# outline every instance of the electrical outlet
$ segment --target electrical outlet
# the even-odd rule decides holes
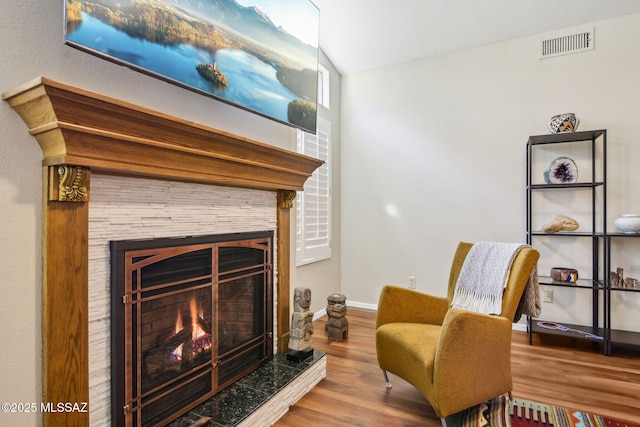
[[[542,293],[543,293],[543,302],[548,303],[553,303],[553,290],[544,289]]]
[[[411,289],[416,289],[416,277],[414,276],[409,276],[408,279],[408,288]]]

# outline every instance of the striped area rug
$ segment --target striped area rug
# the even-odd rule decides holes
[[[546,404],[514,398],[510,401],[506,396],[500,396],[488,402],[481,404],[457,414],[447,417],[447,427],[583,427],[640,427],[638,424],[596,415]]]

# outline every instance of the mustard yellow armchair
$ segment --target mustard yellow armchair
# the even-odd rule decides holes
[[[473,244],[461,242],[455,253],[450,273],[447,298],[432,296],[404,288],[389,286],[384,287],[380,296],[376,324],[376,348],[379,365],[383,372],[388,388],[392,388],[386,372],[390,372],[409,382],[421,392],[432,406],[437,416],[443,419],[447,416],[511,391],[512,387],[511,366],[511,347],[512,323],[525,287],[539,257],[539,253],[535,249],[528,247],[521,249],[512,264],[506,288],[503,295],[501,316],[488,315],[450,307],[455,287],[464,260]]]

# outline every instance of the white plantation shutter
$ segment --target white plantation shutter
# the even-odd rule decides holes
[[[318,88],[317,92],[318,98],[317,100],[318,104],[323,106],[328,109],[330,108],[330,74],[328,70],[320,64],[318,64]]]
[[[318,117],[317,122],[317,134],[315,135],[299,130],[297,136],[298,152],[324,161],[325,163],[314,172],[312,176],[306,181],[303,192],[298,192],[296,202],[297,225],[296,230],[296,253],[297,265],[302,265],[329,258],[331,257],[331,202],[330,145],[331,123]]]

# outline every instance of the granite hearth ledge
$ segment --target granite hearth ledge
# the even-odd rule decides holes
[[[210,419],[204,426],[227,427],[244,427],[271,426],[287,412],[289,408],[314,387],[326,376],[326,353],[314,350],[313,357],[299,363],[288,361],[285,354],[278,354],[270,361],[252,373],[230,386],[168,425],[168,427],[190,427],[199,420],[206,418]]]

